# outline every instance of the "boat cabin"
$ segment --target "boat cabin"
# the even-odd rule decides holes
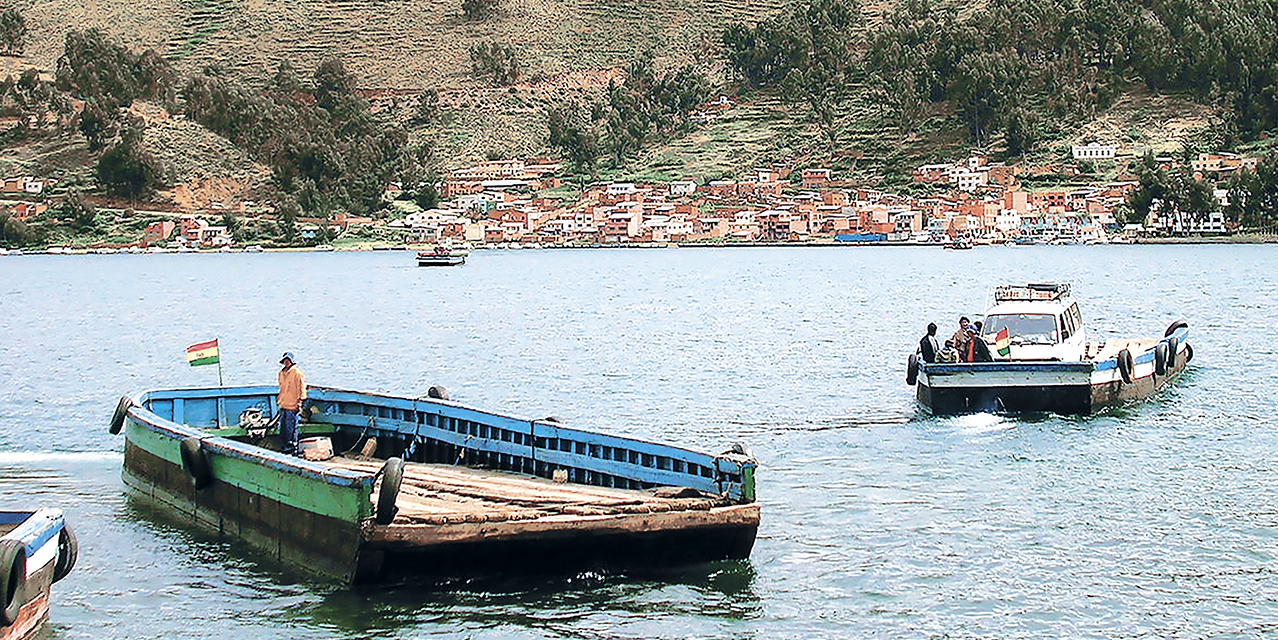
[[[981,335],[991,346],[991,354],[995,360],[1079,361],[1084,359],[1086,344],[1086,333],[1078,303],[1073,300],[1070,284],[1044,283],[1021,285],[1001,286],[994,289],[994,303],[985,313]]]

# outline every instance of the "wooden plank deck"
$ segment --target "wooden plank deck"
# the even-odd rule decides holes
[[[731,504],[728,500],[687,489],[661,488],[648,491],[616,489],[553,481],[504,472],[446,465],[407,462],[405,466],[397,505],[399,512],[391,525],[438,525],[472,523],[526,521],[596,516],[642,515],[660,513],[703,512]],[[371,473],[379,469],[384,461],[335,458],[328,462],[334,466]]]

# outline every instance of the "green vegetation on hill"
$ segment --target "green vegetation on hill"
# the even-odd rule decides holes
[[[356,79],[348,73],[340,60],[332,57],[322,62],[311,77],[303,78],[286,62],[264,86],[256,87],[212,68],[191,77],[181,92],[187,117],[222,135],[271,168],[275,185],[312,215],[327,216],[342,210],[362,215],[378,207],[387,182],[404,181],[415,185],[424,173],[420,161],[423,150],[408,143],[407,135],[400,127],[371,113],[368,102],[356,93]]]
[[[607,154],[613,168],[619,167],[649,144],[667,140],[690,129],[690,115],[707,100],[709,93],[708,79],[691,65],[670,73],[660,74],[654,69],[652,53],[648,53],[627,67],[622,83],[610,82],[603,99],[585,107],[574,105],[552,109],[548,113],[549,145],[560,151],[576,170],[594,172],[596,159]]]
[[[846,113],[852,106],[840,100],[851,82],[862,82],[891,112],[902,130],[914,129],[933,104],[950,104],[974,146],[990,146],[1000,136],[1007,155],[1018,156],[1108,109],[1135,77],[1153,91],[1183,92],[1226,111],[1226,144],[1234,144],[1278,127],[1278,45],[1271,36],[1278,30],[1278,2],[1225,3],[1203,0],[1151,0],[1136,3],[1111,0],[993,0],[966,14],[931,0],[908,0],[899,4],[860,46],[845,35],[860,9],[842,0],[815,0],[791,16],[764,21],[755,26],[729,25],[722,34],[731,66],[751,87],[776,89],[792,103],[817,94],[836,105],[811,105],[823,128],[834,135],[832,110]]]
[[[950,0],[912,0],[870,5],[848,0],[460,0],[426,5],[362,0],[245,6],[214,0],[119,11],[119,19],[75,22],[100,27],[66,31],[69,0],[37,0],[19,13],[0,12],[0,46],[21,47],[56,70],[55,85],[30,68],[0,85],[0,113],[18,122],[2,138],[9,148],[49,143],[63,163],[87,157],[86,175],[112,194],[134,198],[171,187],[201,172],[171,166],[184,154],[153,144],[187,143],[168,114],[186,114],[181,125],[213,132],[271,174],[264,198],[306,217],[376,212],[386,181],[414,185],[430,174],[486,158],[559,154],[582,174],[659,179],[726,177],[775,161],[833,167],[842,176],[895,187],[905,183],[914,164],[953,158],[973,147],[1044,165],[1043,180],[1060,182],[1070,143],[1087,137],[1142,150],[1266,149],[1263,134],[1278,129],[1278,0],[1243,3],[1200,0],[992,0],[964,6]],[[140,119],[137,101],[159,104],[166,113]],[[1175,132],[1158,131],[1179,111],[1187,116]],[[64,142],[67,130],[80,132],[85,146]],[[1105,166],[1094,175],[1114,177],[1122,167]],[[49,38],[61,39],[61,54],[49,54]],[[706,104],[720,94],[735,100]]]

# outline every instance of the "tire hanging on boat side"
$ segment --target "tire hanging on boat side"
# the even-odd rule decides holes
[[[109,425],[109,432],[113,435],[118,435],[122,430],[127,414],[128,410],[133,404],[128,395],[121,397],[111,421]]]
[[[0,540],[0,626],[7,626],[15,622],[25,601],[26,593],[26,561],[25,548],[20,540],[13,539]]]
[[[69,575],[75,565],[78,558],[78,540],[71,528],[65,525],[59,535],[57,553],[52,581],[56,583]]]
[[[915,385],[917,380],[918,366],[918,353],[911,353],[907,360],[907,366],[906,379],[907,385]]]
[[[378,495],[375,517],[375,522],[383,526],[391,523],[398,511],[396,504],[402,480],[403,468],[403,459],[396,457],[392,457],[387,460],[381,471],[382,477]]]
[[[1185,360],[1186,364],[1192,361],[1194,354],[1193,348],[1191,344],[1186,344],[1186,356]]]
[[[196,437],[189,437],[180,443],[180,453],[183,467],[192,478],[195,490],[201,490],[212,484],[212,474],[205,454],[202,448],[200,439]]]
[[[1126,349],[1122,349],[1117,356],[1117,367],[1122,380],[1126,384],[1131,384],[1134,380],[1134,362],[1132,357],[1130,351]]]
[[[1167,358],[1165,366],[1166,370],[1170,373],[1175,367],[1178,359],[1179,341],[1174,337],[1167,339],[1168,349]]]
[[[1177,330],[1181,328],[1187,328],[1188,326],[1186,322],[1182,320],[1177,320],[1170,324],[1165,333],[1165,337],[1169,337]]]
[[[1168,352],[1169,354],[1168,343],[1164,341],[1157,344],[1155,348],[1154,357],[1155,373],[1160,376],[1166,375],[1167,371],[1167,363],[1169,360]]]

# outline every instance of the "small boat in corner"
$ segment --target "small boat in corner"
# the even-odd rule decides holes
[[[1080,310],[1069,284],[1046,283],[996,287],[993,304],[986,311],[980,333],[971,339],[984,340],[993,360],[985,362],[956,362],[944,349],[937,362],[925,363],[917,352],[908,357],[906,383],[915,386],[917,401],[936,415],[982,412],[1051,412],[1061,414],[1089,414],[1102,407],[1145,399],[1175,379],[1193,358],[1193,350],[1188,341],[1189,330],[1185,321],[1172,322],[1161,338],[1089,340]]]
[[[511,574],[559,574],[598,569],[638,569],[748,558],[760,523],[760,506],[755,500],[755,458],[741,444],[717,454],[572,428],[554,418],[530,419],[480,410],[450,401],[439,386],[416,398],[310,386],[301,426],[303,458],[283,455],[269,417],[276,411],[276,386],[152,390],[122,397],[110,424],[111,434],[125,434],[123,478],[131,496],[215,534],[239,538],[283,564],[346,584],[439,581]]]
[[[23,640],[44,636],[42,630],[49,616],[50,586],[66,577],[74,567],[78,554],[77,538],[66,525],[59,509],[42,508],[32,511],[0,511],[0,640]]]
[[[445,246],[440,245],[431,250],[419,251],[416,256],[418,267],[437,266],[455,266],[465,264],[466,257],[469,252],[465,250],[455,250]]]

